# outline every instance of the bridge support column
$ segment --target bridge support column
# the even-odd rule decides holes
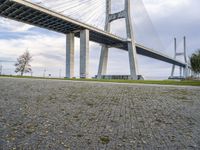
[[[107,46],[103,45],[101,50],[100,59],[98,73],[98,79],[100,79],[102,75],[106,75],[107,71],[108,56],[108,50],[109,50]]]
[[[188,65],[186,65],[186,67],[184,69],[184,78],[187,78],[188,76]]]
[[[80,78],[88,78],[89,76],[89,30],[82,30],[80,33]]]
[[[180,78],[185,77],[183,78],[187,78],[189,74],[188,69],[189,69],[188,65],[187,56],[186,41],[186,37],[184,37],[184,52],[178,53],[177,50],[177,46],[176,37],[174,40],[174,45],[175,53],[174,58],[175,60],[177,56],[184,56],[186,66],[185,64],[184,68],[183,66],[180,66]],[[175,65],[173,65],[172,68],[172,72],[170,78],[174,79],[172,78],[176,77],[174,75],[175,68]]]
[[[189,69],[189,74],[190,78],[192,76],[192,72],[190,67]]]
[[[182,67],[180,67],[180,79],[183,75],[182,74],[183,72]]]
[[[68,33],[66,36],[66,78],[73,78],[74,76],[74,33]]]
[[[133,31],[131,18],[130,7],[130,0],[125,0],[125,7],[123,11],[117,13],[111,14],[111,0],[106,0],[106,20],[105,31],[110,32],[110,23],[115,20],[123,18],[126,20],[126,24],[127,40],[128,45],[129,61],[130,67],[131,79],[135,80],[139,79],[138,78],[137,74],[138,76],[137,59],[136,48],[134,36]],[[104,75],[106,74],[108,57],[108,47],[104,45],[102,47],[100,59],[98,75],[98,78],[101,78],[102,74]]]
[[[107,45],[102,45],[100,57],[98,72],[97,77],[99,79],[101,79],[102,75],[106,75],[107,71],[108,57],[108,55],[109,49]],[[108,32],[110,32],[110,27],[109,16],[111,13],[111,0],[106,0],[106,18],[104,30]]]
[[[129,59],[130,71],[131,75],[131,79],[134,80],[138,80],[137,71],[138,73],[137,63],[136,52],[136,48],[132,42],[130,42],[129,44],[128,42],[128,47]]]
[[[172,65],[172,69],[171,76],[172,78],[174,76],[175,66],[176,65]]]
[[[137,58],[136,47],[135,43],[134,34],[131,21],[131,15],[130,8],[131,10],[130,6],[131,8],[130,0],[125,0],[125,8],[126,16],[125,14],[126,26],[127,38],[131,40],[128,44],[129,61],[131,77],[131,79],[136,80],[138,79],[137,74],[138,76],[138,69]]]

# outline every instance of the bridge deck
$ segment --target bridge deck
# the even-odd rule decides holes
[[[61,33],[66,34],[70,32],[74,32],[76,37],[80,37],[80,30],[87,29],[90,31],[90,39],[91,41],[99,43],[108,45],[112,47],[119,48],[124,50],[128,50],[127,40],[116,36],[94,27],[83,23],[52,11],[32,3],[22,0],[0,0],[0,16],[14,20],[22,22],[47,29]],[[180,66],[185,66],[185,64],[181,62],[177,61],[172,58],[160,53],[153,50],[137,44],[136,46],[137,50],[137,53],[142,55],[163,61]]]

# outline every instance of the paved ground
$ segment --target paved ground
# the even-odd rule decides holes
[[[94,83],[65,81],[43,80],[0,78],[0,149],[39,149],[43,150],[48,149],[85,149],[107,149],[111,150],[126,149],[180,149],[200,149],[200,88],[183,88],[164,86],[153,86],[104,83]]]

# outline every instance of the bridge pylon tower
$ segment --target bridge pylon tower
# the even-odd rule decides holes
[[[176,76],[175,75],[175,65],[172,66],[172,70],[170,78],[171,79],[181,78],[179,79],[183,78],[187,78],[189,74],[189,69],[187,57],[186,41],[186,37],[184,35],[183,41],[184,39],[184,51],[182,52],[177,52],[177,41],[175,37],[174,40],[174,48],[175,52],[174,55],[174,59],[175,59],[179,56],[183,56],[184,58],[184,62],[186,65],[184,68],[180,66],[180,73],[178,77]]]
[[[131,18],[131,14],[130,10],[131,10],[130,0],[124,0],[125,2],[124,10],[121,11],[116,13],[111,14],[111,4],[112,0],[106,0],[106,16],[105,27],[105,31],[110,32],[111,24],[113,21],[124,18],[126,22],[126,31],[127,35],[128,49],[129,61],[130,69],[131,79],[136,80],[138,79],[138,72],[137,57],[135,40],[134,35]],[[101,75],[106,75],[107,71],[108,60],[108,56],[109,46],[107,45],[102,45],[101,53],[100,58],[98,73],[97,77],[100,79],[103,76]]]

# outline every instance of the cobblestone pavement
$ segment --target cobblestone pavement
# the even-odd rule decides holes
[[[200,149],[200,88],[146,86],[105,83],[98,83],[46,80],[18,79],[0,78],[0,149],[39,149],[43,150],[48,149],[63,150],[61,149],[71,150],[75,149],[92,150],[101,149],[116,150],[150,149],[154,150],[159,149],[181,149]]]

